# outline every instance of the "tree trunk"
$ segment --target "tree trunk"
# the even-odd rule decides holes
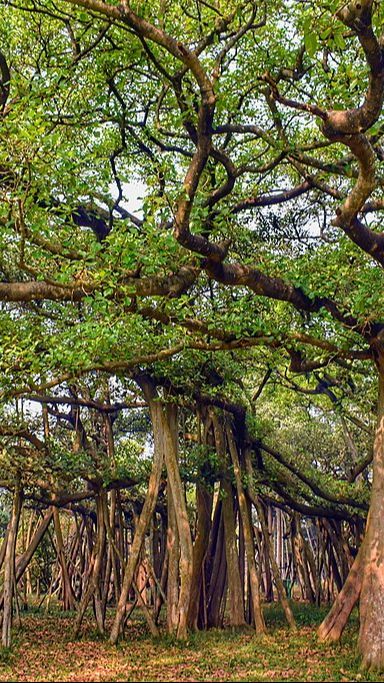
[[[167,489],[167,502],[168,516],[167,539],[168,561],[167,590],[167,626],[169,634],[176,634],[178,623],[179,582],[179,559],[180,553],[179,536],[176,517],[176,512],[169,483]]]
[[[2,636],[2,643],[3,647],[10,647],[11,643],[12,608],[15,584],[15,556],[17,536],[22,505],[22,490],[18,481],[14,493],[11,517],[8,534],[4,565],[3,611]]]
[[[46,514],[37,527],[29,544],[23,554],[16,559],[15,564],[15,578],[16,584],[18,583],[28,566],[35,552],[47,529],[52,518],[52,508]],[[2,592],[0,596],[0,609],[2,609],[4,604],[4,593]],[[8,529],[7,531],[7,539],[8,537]]]
[[[193,568],[193,546],[184,492],[179,470],[177,452],[178,433],[177,428],[177,407],[169,403],[162,414],[165,452],[165,460],[170,488],[175,509],[180,548],[180,558],[179,562],[180,576],[180,583],[178,605],[177,609],[178,615],[178,622],[176,632],[177,639],[187,639],[187,618],[190,600]]]
[[[220,619],[221,607],[225,592],[227,571],[225,547],[224,542],[224,528],[222,500],[218,498],[212,527],[211,538],[208,556],[210,561],[206,565],[205,570],[206,582],[209,587],[207,598],[207,617],[206,626],[219,628],[222,624]]]
[[[271,563],[272,571],[276,586],[280,602],[283,608],[285,616],[290,627],[294,631],[297,629],[296,624],[286,593],[281,577],[280,571],[271,545],[268,525],[262,504],[254,490],[253,483],[253,471],[250,453],[246,448],[245,453],[246,472],[248,477],[248,493],[252,502],[255,505],[261,527],[264,540],[266,555],[269,559]]]
[[[204,559],[206,555],[208,546],[211,523],[211,518],[213,498],[211,493],[207,492],[202,484],[198,483],[196,487],[197,523],[196,535],[193,550],[193,571],[191,585],[191,593],[188,617],[188,626],[192,629],[197,629],[198,616],[200,600],[200,595],[202,583],[202,574]]]
[[[100,634],[104,634],[104,621],[101,603],[100,588],[100,576],[102,563],[104,558],[105,546],[104,502],[103,499],[105,492],[98,492],[96,497],[97,527],[96,532],[97,536],[92,553],[92,558],[90,563],[88,584],[83,594],[76,619],[74,631],[74,637],[78,636],[84,615],[90,600],[94,595],[96,620]]]
[[[376,361],[379,373],[378,416],[373,455],[373,477],[370,507],[364,539],[347,579],[330,612],[319,628],[319,636],[321,640],[338,640],[347,621],[350,613],[360,594],[360,628],[358,646],[362,659],[363,669],[384,670],[384,353],[382,348],[377,348]]]
[[[363,668],[383,670],[384,666],[384,356],[382,352],[377,362],[379,374],[378,418],[374,444],[373,467],[373,477],[369,515],[364,542],[364,567],[360,599],[360,627],[358,647],[362,657]]]
[[[361,588],[364,564],[364,556],[365,550],[363,542],[356,557],[345,583],[338,595],[330,611],[320,626],[318,631],[318,635],[321,641],[326,641],[335,642],[339,640],[347,622],[351,612],[359,597]]]
[[[52,507],[53,513],[53,517],[56,540],[57,554],[61,570],[61,574],[63,594],[63,608],[65,611],[73,609],[75,604],[75,601],[69,576],[62,532],[58,508],[54,506]]]
[[[239,507],[241,517],[242,521],[246,556],[247,558],[254,617],[255,621],[256,631],[259,634],[266,633],[266,627],[261,607],[259,582],[256,564],[252,529],[249,511],[242,482],[242,476],[237,448],[233,433],[231,428],[227,426],[227,435],[229,447],[234,469]]]
[[[163,407],[157,399],[156,392],[150,381],[146,377],[141,377],[138,382],[142,389],[149,406],[154,434],[154,454],[152,468],[149,480],[147,495],[139,519],[137,523],[128,561],[125,568],[120,597],[118,602],[115,619],[111,631],[110,640],[114,645],[117,641],[125,617],[126,605],[134,574],[144,540],[146,531],[148,527],[155,508],[162,469],[164,456],[163,413]]]
[[[236,627],[245,625],[245,618],[243,588],[241,584],[239,561],[236,538],[236,530],[235,515],[233,501],[233,491],[231,482],[227,479],[227,459],[225,437],[222,427],[216,415],[212,412],[212,418],[215,436],[216,448],[221,465],[223,474],[223,478],[221,484],[224,495],[223,498],[223,513],[225,545],[227,569],[227,581],[229,597],[229,604],[228,617],[230,625]]]

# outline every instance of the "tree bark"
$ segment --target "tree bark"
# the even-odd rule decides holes
[[[256,564],[253,537],[249,510],[242,482],[242,476],[238,452],[232,429],[227,426],[227,437],[234,470],[240,514],[242,519],[245,549],[247,559],[253,608],[253,613],[255,621],[256,631],[259,635],[267,632],[264,618],[261,607],[259,582]]]
[[[296,624],[286,593],[281,577],[280,571],[271,546],[268,525],[262,504],[254,490],[253,483],[253,471],[251,459],[248,449],[245,449],[245,458],[246,470],[248,478],[248,492],[251,500],[256,508],[262,530],[266,552],[266,556],[269,558],[280,602],[284,611],[285,617],[292,631],[296,631]]]
[[[70,579],[69,577],[66,557],[62,532],[59,514],[59,512],[56,506],[52,506],[54,526],[56,539],[58,557],[61,570],[61,574],[63,594],[63,607],[64,611],[73,609],[75,604],[75,600]]]
[[[100,587],[100,576],[102,563],[104,558],[105,546],[104,502],[103,499],[105,492],[99,492],[96,497],[97,523],[96,535],[97,534],[92,554],[89,571],[89,576],[88,583],[83,594],[76,619],[74,633],[75,637],[78,636],[83,618],[90,600],[94,595],[96,619],[100,634],[104,634],[104,622],[101,604]]]
[[[364,567],[360,599],[360,627],[358,647],[362,657],[362,664],[365,669],[384,670],[384,354],[381,352],[377,360],[377,365],[379,372],[379,388],[377,425],[374,444],[373,465],[373,477],[369,515],[364,542],[365,549],[364,556]]]
[[[37,527],[24,553],[15,560],[15,580],[17,584],[23,575],[29,564],[34,554],[48,527],[53,515],[52,508],[46,514]],[[3,609],[4,601],[4,592],[2,592],[0,596],[0,609]],[[7,539],[8,537],[8,528],[7,530]]]
[[[15,584],[15,556],[17,536],[22,506],[22,492],[19,480],[16,484],[13,501],[11,517],[8,534],[6,550],[4,562],[4,577],[3,600],[2,647],[10,647],[11,644],[12,608]]]
[[[364,568],[364,559],[365,550],[363,542],[353,564],[346,581],[338,595],[330,611],[318,629],[318,636],[321,641],[337,642],[340,639],[352,610],[359,598],[361,587]]]
[[[177,407],[169,403],[162,414],[163,418],[163,424],[166,468],[173,501],[175,509],[180,548],[180,558],[179,562],[180,576],[180,581],[178,605],[178,622],[176,632],[177,639],[187,639],[187,618],[190,600],[193,568],[193,549],[192,540],[185,497],[178,464],[177,449],[178,434],[177,429]]]
[[[221,626],[220,615],[220,609],[225,590],[227,569],[226,568],[226,558],[224,542],[224,526],[222,508],[222,501],[218,495],[211,529],[210,540],[205,565],[205,583],[208,588],[206,598],[206,620],[203,621],[207,627],[217,627]]]
[[[191,585],[191,592],[188,616],[188,627],[195,630],[197,629],[200,597],[202,582],[202,575],[204,559],[206,555],[208,546],[211,524],[211,519],[213,498],[211,493],[208,492],[201,483],[197,483],[196,488],[197,524],[195,540],[193,548],[193,571]]]
[[[197,516],[195,540],[193,547],[193,569],[191,585],[191,594],[188,615],[188,628],[196,630],[198,626],[199,610],[201,602],[201,591],[203,586],[204,574],[204,561],[207,554],[212,521],[211,523],[213,500],[213,494],[206,489],[205,484],[198,480],[196,487],[196,512]],[[208,425],[205,423],[203,439],[201,433],[201,414],[198,412],[198,424],[199,444],[203,443],[207,444],[208,429]],[[204,611],[206,611],[205,596],[203,596],[203,605]],[[202,475],[201,470],[198,474]]]
[[[179,561],[180,553],[179,536],[176,517],[176,512],[169,483],[167,489],[167,502],[168,516],[167,539],[168,561],[167,588],[167,626],[169,634],[176,634],[178,623],[179,582]]]
[[[229,596],[229,604],[228,617],[230,625],[236,627],[245,625],[244,598],[240,574],[239,561],[236,538],[236,529],[232,483],[228,480],[227,465],[227,457],[224,431],[217,416],[212,411],[212,418],[217,452],[221,463],[223,477],[221,485],[224,494],[223,499],[223,513],[225,545],[227,569],[227,580]]]
[[[114,622],[111,630],[110,641],[116,645],[125,616],[126,605],[134,574],[141,550],[145,535],[155,508],[161,475],[165,450],[163,430],[163,407],[156,398],[156,391],[149,379],[143,376],[138,380],[149,406],[154,434],[154,454],[152,468],[149,480],[147,495],[139,519],[137,523],[128,561],[126,565]]]
[[[384,350],[378,342],[375,359],[378,370],[379,388],[377,425],[373,453],[373,476],[370,507],[364,538],[346,581],[330,612],[319,628],[318,634],[321,640],[335,640],[339,639],[353,607],[360,595],[360,626],[358,648],[361,655],[363,669],[384,671]]]

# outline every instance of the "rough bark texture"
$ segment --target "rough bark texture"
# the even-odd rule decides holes
[[[206,601],[207,603],[206,626],[210,627],[221,627],[220,608],[224,595],[226,582],[226,558],[224,542],[224,528],[222,508],[222,501],[218,496],[216,504],[212,526],[210,541],[207,554],[207,559],[205,567],[205,577],[208,588]]]
[[[364,556],[364,569],[362,581],[360,601],[360,628],[358,645],[362,658],[363,668],[384,670],[384,358],[381,354],[378,359],[379,381],[378,416],[374,446],[373,469],[373,479],[371,495],[370,509],[364,542],[365,551]]]
[[[374,447],[373,466],[373,477],[370,508],[366,529],[365,537],[345,583],[328,615],[321,625],[318,633],[321,640],[339,640],[351,611],[360,596],[360,628],[358,645],[362,658],[362,668],[384,670],[384,354],[380,343],[376,352],[376,362],[379,374],[378,416]]]

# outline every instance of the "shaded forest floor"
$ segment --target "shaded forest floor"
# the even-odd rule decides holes
[[[76,641],[72,638],[73,615],[62,613],[44,615],[31,612],[22,616],[21,628],[15,630],[14,645],[10,651],[0,651],[0,681],[269,681],[384,681],[384,675],[361,673],[355,651],[358,625],[355,617],[347,630],[340,645],[327,646],[319,644],[316,639],[316,627],[326,612],[306,605],[294,605],[299,628],[299,634],[292,636],[286,627],[280,608],[274,605],[266,608],[266,618],[269,630],[268,638],[258,639],[250,629],[235,632],[229,629],[222,631],[216,630],[192,635],[187,643],[180,644],[167,637],[156,639],[149,636],[144,625],[138,620],[129,625],[124,642],[115,647],[97,635],[91,617],[84,626],[82,637]]]

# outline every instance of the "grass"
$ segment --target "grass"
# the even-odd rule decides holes
[[[11,650],[0,652],[0,681],[225,681],[384,681],[384,674],[367,674],[359,670],[359,661],[355,654],[358,625],[357,616],[353,617],[340,644],[331,646],[317,643],[316,629],[327,610],[296,604],[294,609],[299,628],[297,635],[291,635],[285,624],[281,609],[276,605],[268,606],[265,611],[269,634],[266,638],[258,638],[252,629],[230,630],[214,630],[192,634],[186,643],[179,643],[167,636],[156,639],[149,636],[140,617],[128,626],[126,640],[115,647],[97,634],[90,614],[87,620],[80,640],[72,640],[73,615],[66,613],[45,615],[32,612],[23,617],[21,627],[14,632],[14,644]]]

